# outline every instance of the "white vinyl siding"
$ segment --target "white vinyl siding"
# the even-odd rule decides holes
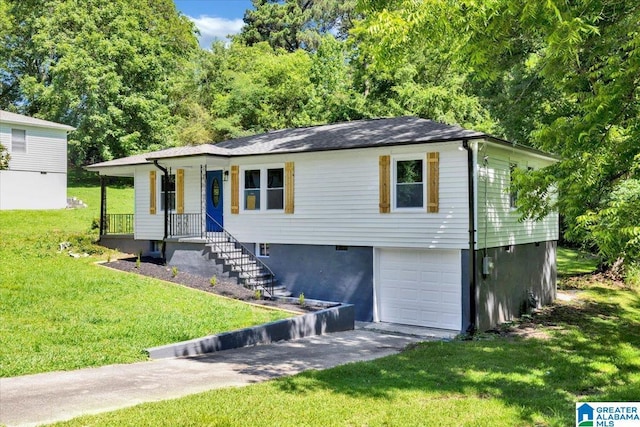
[[[477,248],[506,246],[552,240],[557,240],[559,235],[558,214],[553,212],[539,222],[528,220],[520,221],[520,212],[511,206],[512,196],[510,189],[510,168],[514,165],[525,170],[529,168],[538,169],[550,164],[550,162],[539,159],[522,152],[503,150],[492,147],[482,147],[478,156],[478,177],[476,185],[477,197]],[[484,156],[488,158],[484,166]]]
[[[59,129],[51,129],[18,125],[7,123],[0,123],[0,143],[5,146],[11,155],[9,170],[60,173],[67,174],[67,131]],[[15,150],[12,146],[12,139],[13,129],[25,130],[25,150]]]
[[[164,213],[158,209],[156,214],[153,215],[149,214],[150,202],[150,187],[149,171],[156,170],[156,185],[158,198],[160,193],[160,181],[163,175],[161,171],[153,166],[142,166],[136,168],[134,176],[135,197],[134,238],[141,240],[162,240],[164,236]],[[160,206],[158,200],[156,206]]]
[[[229,205],[225,206],[225,227],[241,241],[299,244],[374,246],[381,247],[468,248],[468,232],[467,171],[466,152],[458,150],[459,143],[428,144],[308,153],[234,158],[231,163],[239,164],[241,171],[261,168],[273,163],[289,161],[295,162],[295,213],[290,215],[279,212],[262,211],[258,216],[241,210],[239,215],[231,215]],[[402,211],[379,214],[379,155],[407,156],[424,159],[427,152],[440,151],[440,213],[428,213],[423,209]]]
[[[2,171],[0,179],[0,209],[60,209],[66,207],[67,191],[67,130],[53,129],[4,122],[0,122],[0,142],[7,150],[11,156],[8,170]],[[17,140],[18,146],[12,145]]]

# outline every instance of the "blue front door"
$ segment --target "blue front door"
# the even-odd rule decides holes
[[[213,232],[222,231],[223,223],[223,193],[222,170],[216,171],[207,171],[207,211],[206,230],[209,232]]]

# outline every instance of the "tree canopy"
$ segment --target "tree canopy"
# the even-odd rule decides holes
[[[108,159],[170,143],[172,116],[167,97],[167,84],[172,74],[178,71],[197,47],[192,24],[184,17],[178,15],[171,0],[148,1],[142,0],[115,0],[107,2],[88,0],[31,0],[25,1],[3,0],[3,7],[8,8],[12,31],[1,35],[3,48],[0,52],[0,81],[2,85],[0,107],[5,108],[19,107],[24,113],[72,125],[78,129],[69,138],[70,153],[73,161],[81,163]]]

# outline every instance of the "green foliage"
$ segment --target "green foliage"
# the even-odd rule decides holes
[[[255,289],[254,294],[254,298],[255,300],[259,300],[262,299],[262,290],[260,289]]]
[[[600,254],[609,264],[613,264],[618,258],[622,257],[632,262],[640,262],[640,179],[629,179],[620,182],[609,195],[604,198],[602,207],[596,211],[589,211],[578,218],[578,224],[586,229],[588,237],[598,249]]]
[[[4,170],[8,169],[11,156],[10,155],[8,151],[4,145],[0,144],[0,170]]]
[[[246,11],[244,17],[245,24],[240,33],[234,37],[234,41],[250,46],[263,42],[268,42],[273,49],[284,49],[290,52],[294,52],[299,49],[314,50],[319,46],[322,37],[334,33],[341,37],[345,37],[351,24],[351,19],[357,0],[329,0],[315,1],[293,0],[253,0],[253,8]]]
[[[177,276],[178,272],[178,268],[175,266],[174,265],[171,269],[171,274],[174,279]]]
[[[305,306],[305,298],[304,293],[300,293],[299,297],[298,298],[298,302],[300,306]]]
[[[114,158],[166,145],[173,121],[167,100],[167,79],[178,71],[197,47],[192,23],[178,14],[171,0],[161,0],[151,3],[143,0],[98,2],[82,0],[72,2],[61,0],[40,0],[27,2],[13,1],[8,2],[14,30],[5,38],[7,49],[0,49],[0,74],[3,86],[0,108],[18,104],[24,113],[71,125],[78,129],[68,136],[71,160],[78,164]]]
[[[210,285],[213,287],[215,287],[217,284],[217,278],[216,276],[212,276],[209,281]]]

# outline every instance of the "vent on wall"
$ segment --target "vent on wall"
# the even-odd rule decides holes
[[[348,251],[348,246],[346,246],[336,245],[335,250],[338,251]]]

